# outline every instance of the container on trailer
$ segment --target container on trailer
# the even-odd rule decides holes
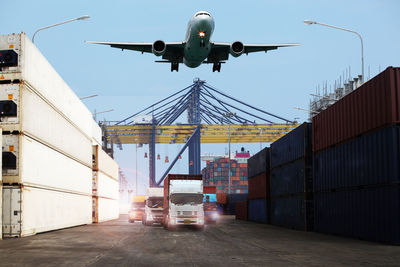
[[[0,51],[4,54],[9,54],[11,61],[0,63],[0,81],[2,84],[9,83],[18,83],[22,82],[29,86],[36,94],[50,103],[75,125],[90,139],[92,134],[92,114],[49,63],[36,47],[24,33],[18,34],[0,35]]]
[[[92,162],[91,139],[83,132],[67,117],[48,101],[39,95],[32,89],[22,82],[18,84],[0,84],[0,109],[2,112],[0,125],[2,125],[4,132],[13,133],[22,133],[61,152],[70,157],[90,167]]]
[[[226,202],[227,207],[226,207],[229,214],[234,215],[236,214],[236,202],[244,201],[247,200],[247,194],[236,193],[232,193],[227,195],[227,204]]]
[[[386,128],[380,129],[358,137],[336,146],[319,152],[314,154],[314,164],[313,168],[314,182],[314,191],[329,191],[335,189],[360,186],[381,184],[400,183],[400,168],[399,164],[400,156],[400,126],[391,126]]]
[[[216,186],[203,186],[204,194],[216,194]]]
[[[3,185],[3,205],[2,209],[3,213],[3,237],[21,237],[31,235],[42,232],[91,223],[92,222],[91,213],[92,209],[91,196],[87,195],[43,188],[20,185],[11,186]],[[53,174],[57,175],[57,171]]]
[[[268,172],[270,168],[270,149],[266,147],[248,159],[248,177],[250,178],[262,173]]]
[[[312,121],[313,127],[313,151],[317,152],[336,144],[338,144],[370,131],[400,122],[400,109],[399,105],[400,101],[400,68],[387,67],[388,68],[323,111],[313,117]]]
[[[58,190],[88,195],[92,195],[92,169],[73,159],[25,135],[3,135],[2,145],[3,145],[2,157],[3,163],[2,168],[3,180],[3,184],[21,184],[51,188]]]
[[[306,157],[309,153],[310,156],[312,152],[312,128],[311,123],[307,123],[305,122],[290,132],[271,144],[270,154],[271,160],[271,168],[275,168],[279,166],[296,160],[300,158]]]
[[[268,208],[269,201],[267,199],[263,198],[264,199],[254,199],[248,200],[248,220],[251,221],[262,223],[267,223],[268,221],[268,212],[270,212]]]
[[[245,220],[247,220],[247,214],[248,204],[247,200],[245,201],[239,201],[235,203],[236,207],[235,209],[236,211],[236,219]]]
[[[270,173],[265,172],[254,176],[248,180],[248,199],[270,198]]]
[[[225,193],[217,193],[216,196],[218,205],[219,204],[226,204],[227,202],[227,194]]]
[[[349,188],[333,192],[321,192],[315,193],[315,231],[325,233],[340,235],[348,237],[360,238],[365,240],[382,242],[400,245],[400,189],[399,185],[381,185],[379,186],[372,186],[360,188]]]

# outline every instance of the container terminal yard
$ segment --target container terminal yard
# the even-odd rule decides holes
[[[52,49],[40,39],[47,29],[92,18],[87,15],[37,29],[32,36],[22,32],[0,32],[0,124],[2,148],[0,186],[0,266],[308,266],[400,266],[400,68],[398,55],[371,73],[369,64],[365,69],[363,40],[358,31],[305,19],[302,26],[309,31],[326,27],[356,35],[361,44],[361,67],[358,75],[359,53],[355,64],[351,54],[346,54],[343,65],[352,64],[329,86],[327,81],[302,97],[292,88],[299,76],[289,65],[284,78],[280,61],[298,66],[293,55],[305,53],[302,47],[313,45],[294,42],[247,42],[215,43],[209,39],[215,28],[214,38],[218,38],[218,29],[233,18],[222,16],[207,3],[207,12],[202,7],[194,12],[183,9],[191,16],[186,40],[179,42],[165,42],[159,39],[146,43],[133,43],[142,39],[131,33],[128,42],[93,42],[129,51],[116,51],[106,46],[95,46],[82,42],[86,55],[74,54],[75,47],[52,55]],[[115,84],[116,92],[111,87],[93,112],[91,91],[79,88]],[[171,69],[145,59],[134,61],[142,55],[128,52],[135,50],[159,56]],[[242,76],[235,76],[237,86],[247,79],[249,86],[237,94],[232,69],[238,69]],[[282,82],[274,84],[276,91],[270,96],[262,84],[279,77]],[[114,109],[124,109],[111,119],[100,119],[98,114],[109,112],[110,103]],[[119,67],[113,61],[117,54],[133,68]],[[322,64],[317,55],[302,61],[302,65]],[[143,72],[148,66],[152,71],[147,88],[138,81],[147,79]],[[54,56],[67,56],[69,64],[53,64]],[[256,59],[263,60],[253,73],[246,71]],[[118,84],[124,84],[123,98],[116,98]],[[93,32],[87,39],[104,39],[101,32]],[[258,75],[260,68],[270,68],[276,72]],[[287,41],[289,32],[273,32]],[[301,105],[297,108],[289,99],[295,96]],[[252,78],[266,76],[253,87]],[[331,78],[331,69],[317,72]],[[372,0],[367,7],[359,7],[361,12],[372,9]],[[126,109],[123,103],[125,94],[129,102]],[[95,57],[90,61],[83,60],[92,53]],[[100,75],[103,66],[110,75]],[[245,27],[252,27],[253,21],[248,20]],[[75,36],[71,34],[64,36],[64,41]],[[261,51],[269,53],[255,53],[247,58],[248,53]],[[299,7],[302,16],[309,13]],[[244,12],[242,16],[251,18],[250,13]],[[298,73],[306,77],[303,67]],[[305,3],[310,9],[312,0]]]

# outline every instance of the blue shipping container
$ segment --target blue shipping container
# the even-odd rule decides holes
[[[250,178],[257,176],[257,175],[265,172],[269,172],[270,168],[270,148],[267,148],[267,147],[255,154],[247,160],[248,176]]]
[[[246,201],[247,199],[247,194],[228,194],[227,197],[227,201],[226,206],[228,214],[235,215],[236,213],[236,202]]]
[[[251,200],[248,200],[248,220],[251,221],[263,223],[267,223],[267,200],[265,199],[255,199]]]
[[[311,167],[310,165],[308,169],[306,169],[304,157],[300,159],[295,161],[278,167],[271,170],[271,176],[270,180],[271,186],[271,197],[283,196],[293,194],[304,193],[305,191],[304,184],[308,181],[312,180]],[[307,188],[310,193],[312,190],[312,184]]]
[[[271,160],[271,168],[274,168],[283,164],[288,163],[300,158],[305,157],[309,154],[311,157],[312,149],[312,130],[311,123],[304,123],[298,127],[271,144],[270,154]]]
[[[400,126],[393,126],[385,128],[363,136],[358,137],[346,143],[333,147],[327,149],[318,153],[313,156],[314,191],[328,191],[334,189],[345,188],[359,186],[382,184],[396,183],[400,182],[399,157],[400,141]]]
[[[374,241],[396,244],[400,244],[400,186],[386,186],[374,187],[344,191],[315,193],[315,231],[325,233],[334,234]]]
[[[285,198],[281,198],[271,199],[271,224],[299,230],[307,230],[306,203],[304,199],[304,195],[298,195]],[[311,223],[313,222],[309,221],[309,225]],[[308,228],[309,231],[313,229]],[[311,220],[313,219],[311,218],[308,219]]]

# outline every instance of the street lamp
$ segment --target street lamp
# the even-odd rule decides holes
[[[86,20],[90,18],[90,16],[86,15],[76,18],[65,21],[55,24],[44,27],[39,29],[34,32],[32,39],[32,43],[34,43],[34,40],[36,33],[42,30],[43,30],[53,27],[57,26],[71,22],[79,20]]]
[[[231,148],[230,144],[231,142],[230,133],[231,121],[229,119],[235,116],[236,116],[236,114],[231,112],[228,112],[224,114],[224,117],[228,118],[229,128],[229,136],[228,134],[229,146],[228,150],[229,156],[228,174],[229,180],[228,193],[231,194]]]
[[[315,24],[332,28],[349,32],[356,34],[359,38],[361,42],[361,56],[362,70],[362,74],[361,83],[365,82],[364,81],[364,57],[363,44],[363,40],[361,36],[358,32],[351,30],[335,26],[321,23],[315,21],[305,20],[304,19],[304,23],[308,25],[310,25]]]
[[[99,114],[110,112],[115,111],[112,109],[109,110],[98,112],[97,113],[95,109],[95,112],[93,114],[95,121],[96,119],[96,115]]]
[[[96,97],[99,95],[95,94],[94,95],[84,96],[85,97],[80,97],[80,100],[82,100],[90,98]]]

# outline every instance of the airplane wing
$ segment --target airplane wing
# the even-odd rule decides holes
[[[207,63],[211,63],[223,61],[228,59],[230,51],[231,43],[226,43],[215,42],[211,43],[211,50],[209,56],[207,60]],[[245,54],[256,52],[272,50],[276,49],[280,47],[281,47],[297,46],[301,44],[293,43],[289,43],[285,44],[243,44],[244,47],[243,52]]]
[[[86,41],[86,43],[98,44],[105,45],[109,45],[110,47],[117,48],[124,50],[131,50],[138,51],[144,53],[152,53],[152,47],[153,43],[126,42],[106,42],[90,41]],[[166,50],[162,57],[164,59],[168,61],[175,62],[179,62],[179,63],[183,62],[184,48],[184,42],[165,42],[166,46]]]

